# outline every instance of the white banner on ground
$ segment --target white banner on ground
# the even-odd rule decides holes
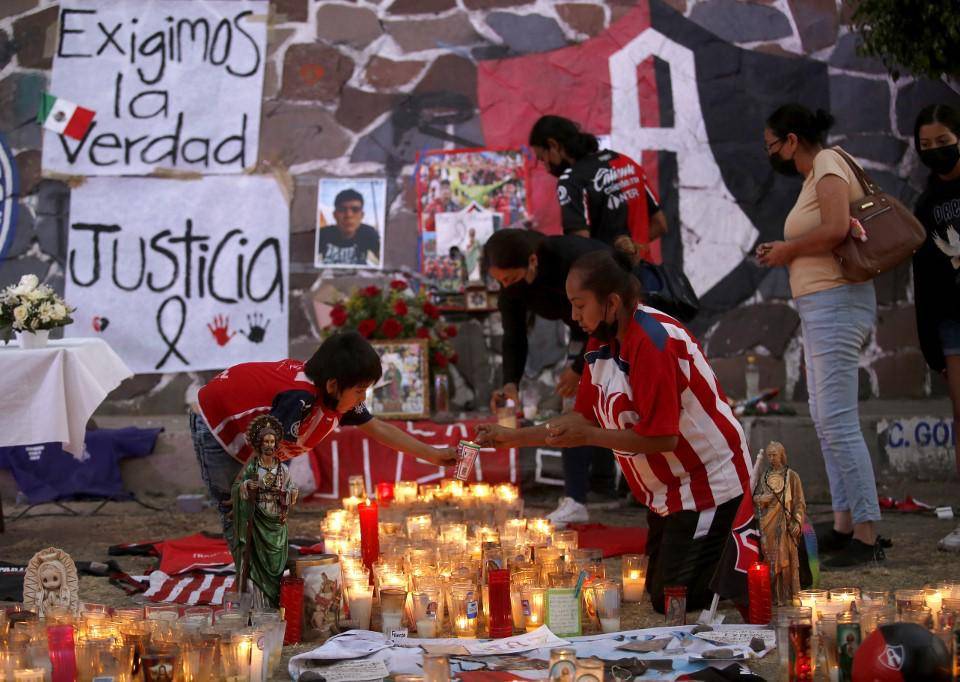
[[[198,3],[173,0],[61,0],[50,94],[95,111],[92,127],[82,141],[73,140],[45,129],[43,133],[43,170],[77,175],[144,175],[161,168],[208,174],[239,173],[257,162],[268,6],[267,0],[206,0]]]
[[[135,373],[220,369],[242,362],[285,359],[288,348],[288,205],[273,177],[221,176],[188,181],[138,178],[92,178],[72,191],[66,272],[66,301],[77,309],[73,316],[75,323],[65,328],[66,336],[102,336]]]

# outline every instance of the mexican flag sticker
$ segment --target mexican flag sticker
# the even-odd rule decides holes
[[[55,132],[77,140],[82,140],[90,128],[95,115],[95,112],[63,99],[54,96],[48,93],[43,93],[40,109],[38,115],[38,121],[43,127]]]

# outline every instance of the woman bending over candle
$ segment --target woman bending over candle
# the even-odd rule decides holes
[[[624,264],[607,252],[594,252],[577,259],[565,282],[574,320],[590,335],[574,411],[535,428],[508,429],[492,424],[479,426],[477,437],[482,445],[578,447],[587,445],[612,449],[636,498],[648,508],[648,590],[655,610],[664,613],[664,585],[686,585],[688,611],[707,607],[713,595],[709,587],[741,499],[749,486],[749,461],[744,434],[696,340],[676,319],[641,303],[641,285]]]
[[[456,464],[456,448],[434,448],[392,425],[377,419],[368,412],[363,402],[367,389],[382,377],[381,358],[362,336],[354,332],[342,332],[328,337],[306,363],[290,359],[273,362],[243,363],[226,369],[199,390],[197,402],[190,414],[190,429],[203,480],[218,507],[226,538],[232,552],[235,547],[234,529],[230,517],[231,485],[252,452],[244,436],[249,423],[258,415],[269,414],[279,420],[284,430],[276,453],[281,461],[309,452],[339,426],[356,426],[371,438],[391,448],[409,453],[438,466]]]

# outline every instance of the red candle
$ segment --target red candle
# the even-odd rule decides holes
[[[510,569],[493,569],[488,572],[489,626],[489,636],[494,639],[508,637],[513,634],[513,629],[510,590]]]
[[[381,482],[376,484],[376,494],[378,502],[385,505],[392,501],[394,497],[394,482]]]
[[[287,645],[300,643],[302,630],[303,597],[304,591],[304,580],[296,576],[286,576],[281,578],[279,599],[279,603],[284,615],[287,626],[284,634],[283,644]]]
[[[755,562],[748,570],[748,595],[749,599],[748,616],[748,622],[755,624],[770,624],[772,613],[772,603],[770,569],[765,562]]]
[[[361,536],[361,551],[362,561],[369,570],[379,557],[379,535],[378,506],[376,502],[368,499],[361,503],[358,508]]]
[[[812,626],[807,623],[798,623],[792,622],[789,626],[789,646],[790,644],[788,678],[789,682],[813,682],[814,666],[812,658]]]
[[[76,677],[76,667],[74,633],[73,625],[53,625],[47,627],[48,641],[48,650],[52,668],[51,677],[52,682],[72,682]]]

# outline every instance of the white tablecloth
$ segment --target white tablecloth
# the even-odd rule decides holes
[[[62,442],[65,450],[77,457],[82,456],[87,422],[106,396],[133,373],[106,342],[98,338],[78,338],[51,341],[45,349],[21,350],[14,341],[0,348],[0,447],[56,442]]]

